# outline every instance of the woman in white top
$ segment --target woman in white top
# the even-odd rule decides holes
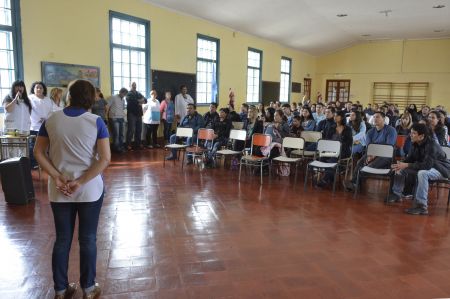
[[[63,99],[62,101],[63,90],[59,88],[53,88],[50,93],[50,98],[52,101],[52,112],[58,111],[63,109],[65,107],[64,103]]]
[[[32,107],[31,116],[31,124],[30,128],[31,134],[36,135],[40,128],[43,122],[48,119],[48,118],[52,112],[52,102],[48,96],[47,98],[47,88],[45,84],[41,81],[37,81],[32,84],[30,91],[30,96],[29,96]]]
[[[95,100],[95,87],[87,80],[76,80],[69,85],[69,93],[70,105],[62,110],[54,112],[41,126],[34,151],[35,155],[41,166],[49,174],[48,193],[54,218],[56,236],[52,256],[52,265],[55,294],[56,299],[71,298],[76,291],[76,283],[68,283],[68,275],[69,255],[77,214],[78,216],[78,237],[80,252],[80,285],[83,290],[84,298],[97,298],[102,290],[95,281],[96,275],[96,264],[97,250],[96,246],[97,230],[104,192],[104,186],[101,174],[108,165],[111,157],[108,131],[103,120],[98,116],[88,112]]]
[[[157,98],[157,93],[155,89],[150,92],[151,99],[148,100],[147,103],[143,105],[143,122],[146,127],[146,135],[147,147],[150,148],[160,147],[157,141],[157,135],[158,129],[160,122],[161,115],[160,108],[160,103]]]
[[[5,109],[4,130],[5,133],[11,132],[11,133],[17,130],[20,132],[25,132],[29,131],[30,127],[30,115],[32,108],[26,89],[24,82],[20,80],[18,80],[13,83],[10,94],[6,96],[3,100],[2,104]]]

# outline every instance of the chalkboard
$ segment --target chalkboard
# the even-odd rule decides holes
[[[165,91],[172,91],[172,99],[174,99],[177,94],[180,93],[180,85],[186,85],[188,89],[188,93],[195,101],[196,95],[196,74],[186,73],[171,72],[167,71],[156,70],[152,70],[152,88],[156,90],[158,94],[158,98],[160,101],[164,99],[165,95]]]
[[[280,82],[262,81],[262,103],[266,105],[271,101],[277,101],[279,100],[280,88]]]

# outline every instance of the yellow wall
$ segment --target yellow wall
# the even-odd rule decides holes
[[[373,82],[381,81],[396,82],[430,82],[429,104],[433,106],[440,104],[450,107],[450,39],[442,39],[440,40],[382,41],[378,42],[369,42],[344,49],[335,53],[318,58],[316,75],[317,81],[316,87],[325,95],[326,79],[351,79],[350,100],[359,100],[363,103],[371,102]]]
[[[263,51],[263,80],[280,82],[280,64],[281,56],[292,58],[292,81],[301,83],[306,74],[310,74],[314,81],[316,58],[298,51],[284,47],[278,44],[238,32],[234,34],[232,30],[203,20],[183,15],[135,0],[103,0],[99,1],[85,0],[21,0],[21,10],[25,80],[28,84],[41,78],[40,61],[46,61],[99,66],[101,71],[101,87],[105,95],[110,94],[109,9],[114,11],[149,20],[151,24],[150,44],[151,50],[151,69],[192,73],[196,73],[196,44],[197,32],[220,39],[219,99],[221,107],[228,102],[228,91],[230,87],[235,91],[237,104],[244,102],[246,94],[247,68],[247,47],[256,48]],[[293,92],[290,99],[297,102],[303,95]]]

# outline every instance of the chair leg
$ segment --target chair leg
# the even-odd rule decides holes
[[[187,151],[185,151],[183,155],[181,156],[183,156],[181,166],[183,170],[184,167],[185,156],[187,155]]]
[[[333,194],[334,196],[335,192],[336,181],[338,177],[338,172],[339,168],[336,164],[336,168],[333,182]]]
[[[296,184],[297,180],[297,176],[298,166],[298,162],[296,162],[295,165],[295,171],[294,184]]]
[[[163,168],[165,168],[166,153],[166,149],[164,149],[163,160]]]
[[[260,183],[262,186],[263,182],[263,163],[261,163],[260,166]]]
[[[308,164],[306,165],[305,176],[304,187],[304,191],[306,191],[307,186],[307,182],[309,169],[309,165]]]
[[[356,184],[354,192],[354,196],[355,198],[358,192],[360,181],[360,172],[358,171],[356,180]]]
[[[239,176],[238,180],[240,181],[241,180],[241,176],[242,164],[242,159],[241,159],[239,167]]]

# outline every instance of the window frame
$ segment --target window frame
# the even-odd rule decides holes
[[[20,6],[20,0],[11,0],[11,26],[7,25],[0,25],[0,30],[4,31],[8,31],[12,33],[13,43],[13,48],[14,70],[14,75],[15,79],[12,81],[20,80],[24,80],[23,50],[22,45],[21,23]]]
[[[280,86],[279,99],[280,103],[286,103],[290,103],[291,95],[292,74],[292,59],[288,57],[282,56],[280,62]],[[284,102],[281,101],[281,76],[282,74],[286,74],[289,75],[288,90],[288,98],[286,102],[282,101]],[[282,72],[281,69],[281,65],[284,59],[289,61],[289,73]]]
[[[220,63],[220,39],[202,34],[198,33],[197,32],[196,45],[196,73],[195,71],[196,77],[196,92],[195,99],[196,105],[197,107],[204,106],[204,107],[208,106],[214,102],[201,103],[198,102],[198,88],[197,84],[198,84],[197,78],[198,74],[198,63],[199,61],[210,62],[215,62],[216,64],[216,79],[217,89],[216,100],[214,101],[218,106],[219,104],[219,98],[220,100],[219,92],[220,88],[218,87],[220,86],[219,81],[220,83],[219,77],[220,71],[219,73]],[[199,39],[203,39],[211,42],[215,42],[216,44],[216,61],[212,60],[198,57],[199,51],[198,43]]]
[[[246,78],[247,82],[246,84],[247,88],[246,97],[246,103],[255,104],[263,103],[262,102],[262,77],[263,57],[263,51],[255,48],[249,47],[248,46],[247,55],[247,74]],[[260,71],[259,76],[259,88],[258,101],[256,102],[251,101],[253,102],[248,101],[247,97],[248,91],[248,70],[251,69],[257,69]],[[260,67],[258,68],[252,67],[248,65],[248,56],[249,52],[254,52],[260,54]]]
[[[150,47],[151,33],[151,24],[150,20],[148,20],[129,15],[122,13],[110,10],[109,13],[109,33],[110,55],[110,86],[111,94],[114,94],[114,78],[113,69],[114,65],[113,56],[113,49],[116,48],[142,51],[142,48],[132,47],[113,43],[112,34],[112,21],[114,17],[119,19],[144,25],[145,29],[146,36],[145,41],[145,56],[146,66],[145,71],[146,81],[146,94],[144,95],[147,99],[149,97],[151,89],[151,82],[150,73],[151,67],[150,63],[151,59]],[[128,88],[129,90],[130,86],[122,86]]]

